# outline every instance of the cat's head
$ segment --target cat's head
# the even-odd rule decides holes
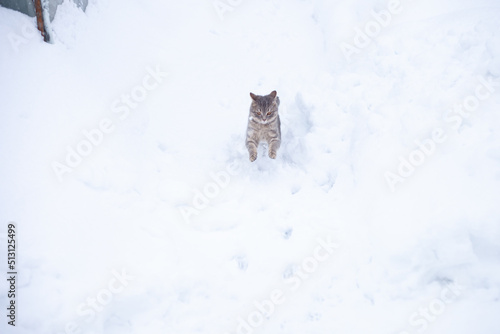
[[[277,96],[277,92],[273,90],[269,95],[261,96],[250,93],[250,97],[252,98],[252,103],[250,109],[250,119],[258,123],[265,124],[272,122],[278,117],[278,113],[279,99]]]

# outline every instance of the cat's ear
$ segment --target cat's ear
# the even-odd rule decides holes
[[[252,100],[256,101],[257,99],[257,95],[254,94],[250,92],[250,96],[252,99]]]
[[[275,90],[273,91],[268,95],[274,99],[277,95],[277,93]]]

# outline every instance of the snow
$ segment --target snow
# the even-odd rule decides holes
[[[144,2],[90,1],[86,13],[67,0],[59,8],[52,25],[55,44],[47,44],[33,31],[34,19],[0,7],[0,152],[2,157],[0,223],[1,271],[7,273],[7,223],[17,223],[18,253],[17,312],[16,329],[7,324],[8,282],[0,283],[2,309],[1,333],[204,333],[250,334],[255,333],[498,333],[500,305],[500,113],[500,65],[499,4],[492,0],[351,1],[297,0]],[[281,100],[282,146],[275,161],[268,158],[262,148],[256,162],[250,164],[244,143],[250,93],[266,94],[276,89]],[[347,57],[341,46],[348,44],[358,50]]]

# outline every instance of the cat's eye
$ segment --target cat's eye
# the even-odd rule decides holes
[[[271,114],[271,112],[267,112],[267,116],[270,116]]]
[[[257,115],[260,116],[263,114],[261,112],[257,112]]]

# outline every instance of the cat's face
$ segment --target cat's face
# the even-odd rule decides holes
[[[265,124],[273,122],[278,116],[278,112],[279,100],[277,97],[277,92],[273,90],[269,95],[261,96],[250,93],[252,99],[252,103],[250,109],[250,119],[258,123]]]

